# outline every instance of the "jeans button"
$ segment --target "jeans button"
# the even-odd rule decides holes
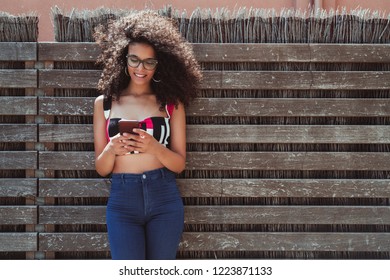
[[[146,175],[144,173],[142,177],[144,179],[146,179]]]

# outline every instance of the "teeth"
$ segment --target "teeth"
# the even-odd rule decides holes
[[[142,78],[146,77],[146,75],[142,75],[140,74],[134,73],[134,75],[140,78]]]

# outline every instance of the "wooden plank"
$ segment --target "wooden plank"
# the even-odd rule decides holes
[[[40,178],[39,197],[108,197],[111,185],[108,179],[54,179]]]
[[[247,90],[254,89],[285,90],[289,89],[298,90],[366,90],[381,89],[385,90],[390,88],[390,73],[386,72],[364,71],[270,71],[203,71],[204,78],[199,88],[206,89],[234,89]],[[100,70],[72,70],[44,69],[39,71],[39,88],[96,88],[101,72]]]
[[[40,224],[106,224],[106,206],[40,206],[39,211],[39,220]]]
[[[222,233],[197,232],[195,233],[185,232],[179,246],[179,250],[184,251],[296,251],[325,251],[330,252],[334,251],[381,252],[386,252],[390,250],[390,233],[335,233],[331,232],[325,233],[281,233],[277,232],[269,233],[242,233],[232,232]],[[107,233],[39,233],[39,245],[40,251],[108,251],[109,247]]]
[[[37,125],[31,124],[0,124],[0,128],[1,134],[0,142],[37,142],[38,140],[38,130]]]
[[[188,224],[313,224],[344,224],[348,225],[355,224],[384,225],[390,224],[390,207],[370,206],[268,206],[185,206],[185,223]],[[40,224],[106,224],[106,206],[40,206],[39,211],[39,220]]]
[[[37,43],[33,42],[0,42],[0,61],[36,61],[37,59]]]
[[[276,143],[303,143],[307,144],[312,143],[318,143],[357,144],[390,143],[390,127],[382,126],[364,126],[357,125],[351,126],[345,125],[341,126],[285,125],[187,125],[187,143]]]
[[[101,70],[70,70],[48,69],[39,70],[39,88],[65,88],[82,89],[86,89],[90,88],[93,89],[97,87],[97,84],[101,74]]]
[[[187,169],[190,170],[356,170],[374,171],[385,170],[390,170],[390,153],[350,152],[187,152]],[[94,152],[39,152],[40,166],[40,170],[94,170]]]
[[[106,233],[39,233],[39,249],[44,252],[51,251],[59,251],[64,252],[71,251],[75,251],[79,252],[84,251],[108,251],[109,247],[108,238]]]
[[[95,157],[93,152],[84,152],[81,151],[77,152],[39,152],[39,164],[40,162],[39,169],[42,170],[94,170],[95,168],[94,161]]]
[[[0,178],[0,197],[35,197],[37,194],[37,179],[33,178],[29,179],[23,178]]]
[[[260,197],[297,197],[320,198],[386,198],[390,197],[390,180],[383,179],[177,179],[177,183],[182,197]],[[40,178],[39,197],[109,197],[110,185],[108,179],[52,179]]]
[[[55,42],[42,42],[38,44],[39,48],[39,60],[44,61],[88,61],[92,62],[96,61],[97,57],[101,51],[99,47],[96,43],[72,42],[73,43]]]
[[[7,69],[0,69],[0,88],[36,88],[38,84],[37,80],[38,74],[37,70],[29,69],[11,69],[13,70]]]
[[[228,63],[235,62],[235,63],[242,62],[311,62],[310,49],[310,44],[244,44],[224,43],[220,44],[216,43],[209,44],[205,43],[194,43],[192,46],[197,59],[200,62],[224,62]]]
[[[326,98],[322,99],[312,98],[314,99],[298,98],[255,99],[250,98],[246,99],[224,98],[199,98],[194,100],[192,104],[187,111],[187,116],[209,116],[224,117],[237,116],[260,117],[276,117],[280,116],[291,117],[379,117],[390,116],[390,99],[343,99],[339,98],[329,99]]]
[[[74,116],[81,115],[92,115],[93,113],[94,102],[95,98],[85,98],[71,97],[73,98],[65,97],[39,97],[38,102],[39,100],[39,115],[70,115]]]
[[[358,99],[336,98],[258,98],[244,98],[240,99],[232,98],[196,98],[186,112],[188,116],[234,117],[238,116],[259,117],[365,117],[386,117],[390,116],[390,99]],[[85,115],[92,116],[93,112],[93,104],[95,98],[75,97],[39,97],[39,115]]]
[[[390,207],[370,206],[185,206],[185,222],[188,224],[292,224],[321,225],[344,224],[346,225],[357,224],[385,225],[390,224]]]
[[[332,63],[341,62],[348,63],[352,62],[375,63],[386,63],[390,62],[390,49],[389,45],[383,44],[281,44],[264,43],[260,44],[192,44],[195,53],[198,61],[203,62],[298,62],[321,62]]]
[[[346,152],[189,152],[187,155],[187,169],[190,170],[356,170],[376,171],[383,170],[390,170],[390,153]]]
[[[33,151],[0,151],[0,169],[8,170],[15,169],[36,169],[37,167],[37,152]]]
[[[65,142],[68,143],[81,143],[79,142],[88,143],[93,143],[93,125],[85,124],[79,125],[39,125],[39,136],[40,142],[44,142],[61,143]]]
[[[1,115],[36,115],[38,110],[37,109],[37,97],[28,96],[22,97],[18,97],[0,96],[0,109]]]
[[[1,234],[0,232],[0,252],[22,252],[37,251],[38,249],[38,242],[37,233],[6,233],[2,232]]]
[[[366,90],[381,89],[385,90],[390,88],[390,73],[386,72],[362,71],[361,72],[355,71],[279,71],[223,71],[221,81],[218,82],[216,77],[212,76],[214,79],[210,80],[207,71],[202,84],[203,88],[211,89],[215,88],[247,90],[254,89],[283,90],[291,89],[294,90]]]
[[[184,251],[212,251],[216,250],[221,251],[313,251],[323,251],[330,252],[335,251],[386,252],[390,250],[390,233],[335,233],[331,232],[325,233],[235,233],[213,233],[198,232],[194,233],[184,233],[181,244],[180,249]]]
[[[390,46],[387,44],[310,44],[311,58],[311,62],[338,63],[390,63]]]
[[[340,126],[302,125],[202,125],[187,125],[187,143],[282,143],[319,143],[330,144],[334,143],[341,144],[386,144],[390,143],[390,127],[386,126],[378,126],[356,125],[350,126],[344,125]],[[65,143],[93,143],[93,126],[86,124],[64,124],[46,125],[44,124],[39,126],[39,136],[40,142]]]
[[[372,179],[222,179],[222,197],[297,197],[320,198],[383,198],[390,197],[390,180]],[[191,188],[194,195],[196,194],[196,189]]]
[[[0,224],[15,225],[33,224],[37,224],[38,223],[37,216],[37,206],[0,206]]]
[[[329,62],[343,62],[386,63],[390,61],[390,47],[386,44],[274,44],[270,43],[264,44],[246,44],[226,43],[222,44],[214,43],[192,43],[193,49],[199,62]],[[96,43],[72,42],[59,42],[53,43],[43,42],[38,44],[39,48],[39,60],[56,61],[95,61],[100,51]]]

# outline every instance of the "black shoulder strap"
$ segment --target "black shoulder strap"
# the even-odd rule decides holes
[[[104,114],[106,121],[109,118],[110,114],[110,112],[112,104],[112,97],[110,96],[104,96],[103,102],[103,106]]]

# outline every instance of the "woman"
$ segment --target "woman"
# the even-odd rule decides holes
[[[104,67],[97,88],[103,93],[95,100],[94,113],[95,164],[97,172],[103,177],[111,174],[112,184],[107,209],[107,225],[112,259],[174,259],[181,236],[184,222],[183,204],[175,182],[175,174],[184,170],[186,161],[185,108],[195,96],[201,76],[199,66],[195,59],[191,47],[181,36],[173,21],[150,11],[144,11],[129,15],[111,23],[106,27],[101,26],[95,30],[95,38],[102,50],[97,62]],[[119,134],[119,124],[125,120],[139,120],[139,127]]]

